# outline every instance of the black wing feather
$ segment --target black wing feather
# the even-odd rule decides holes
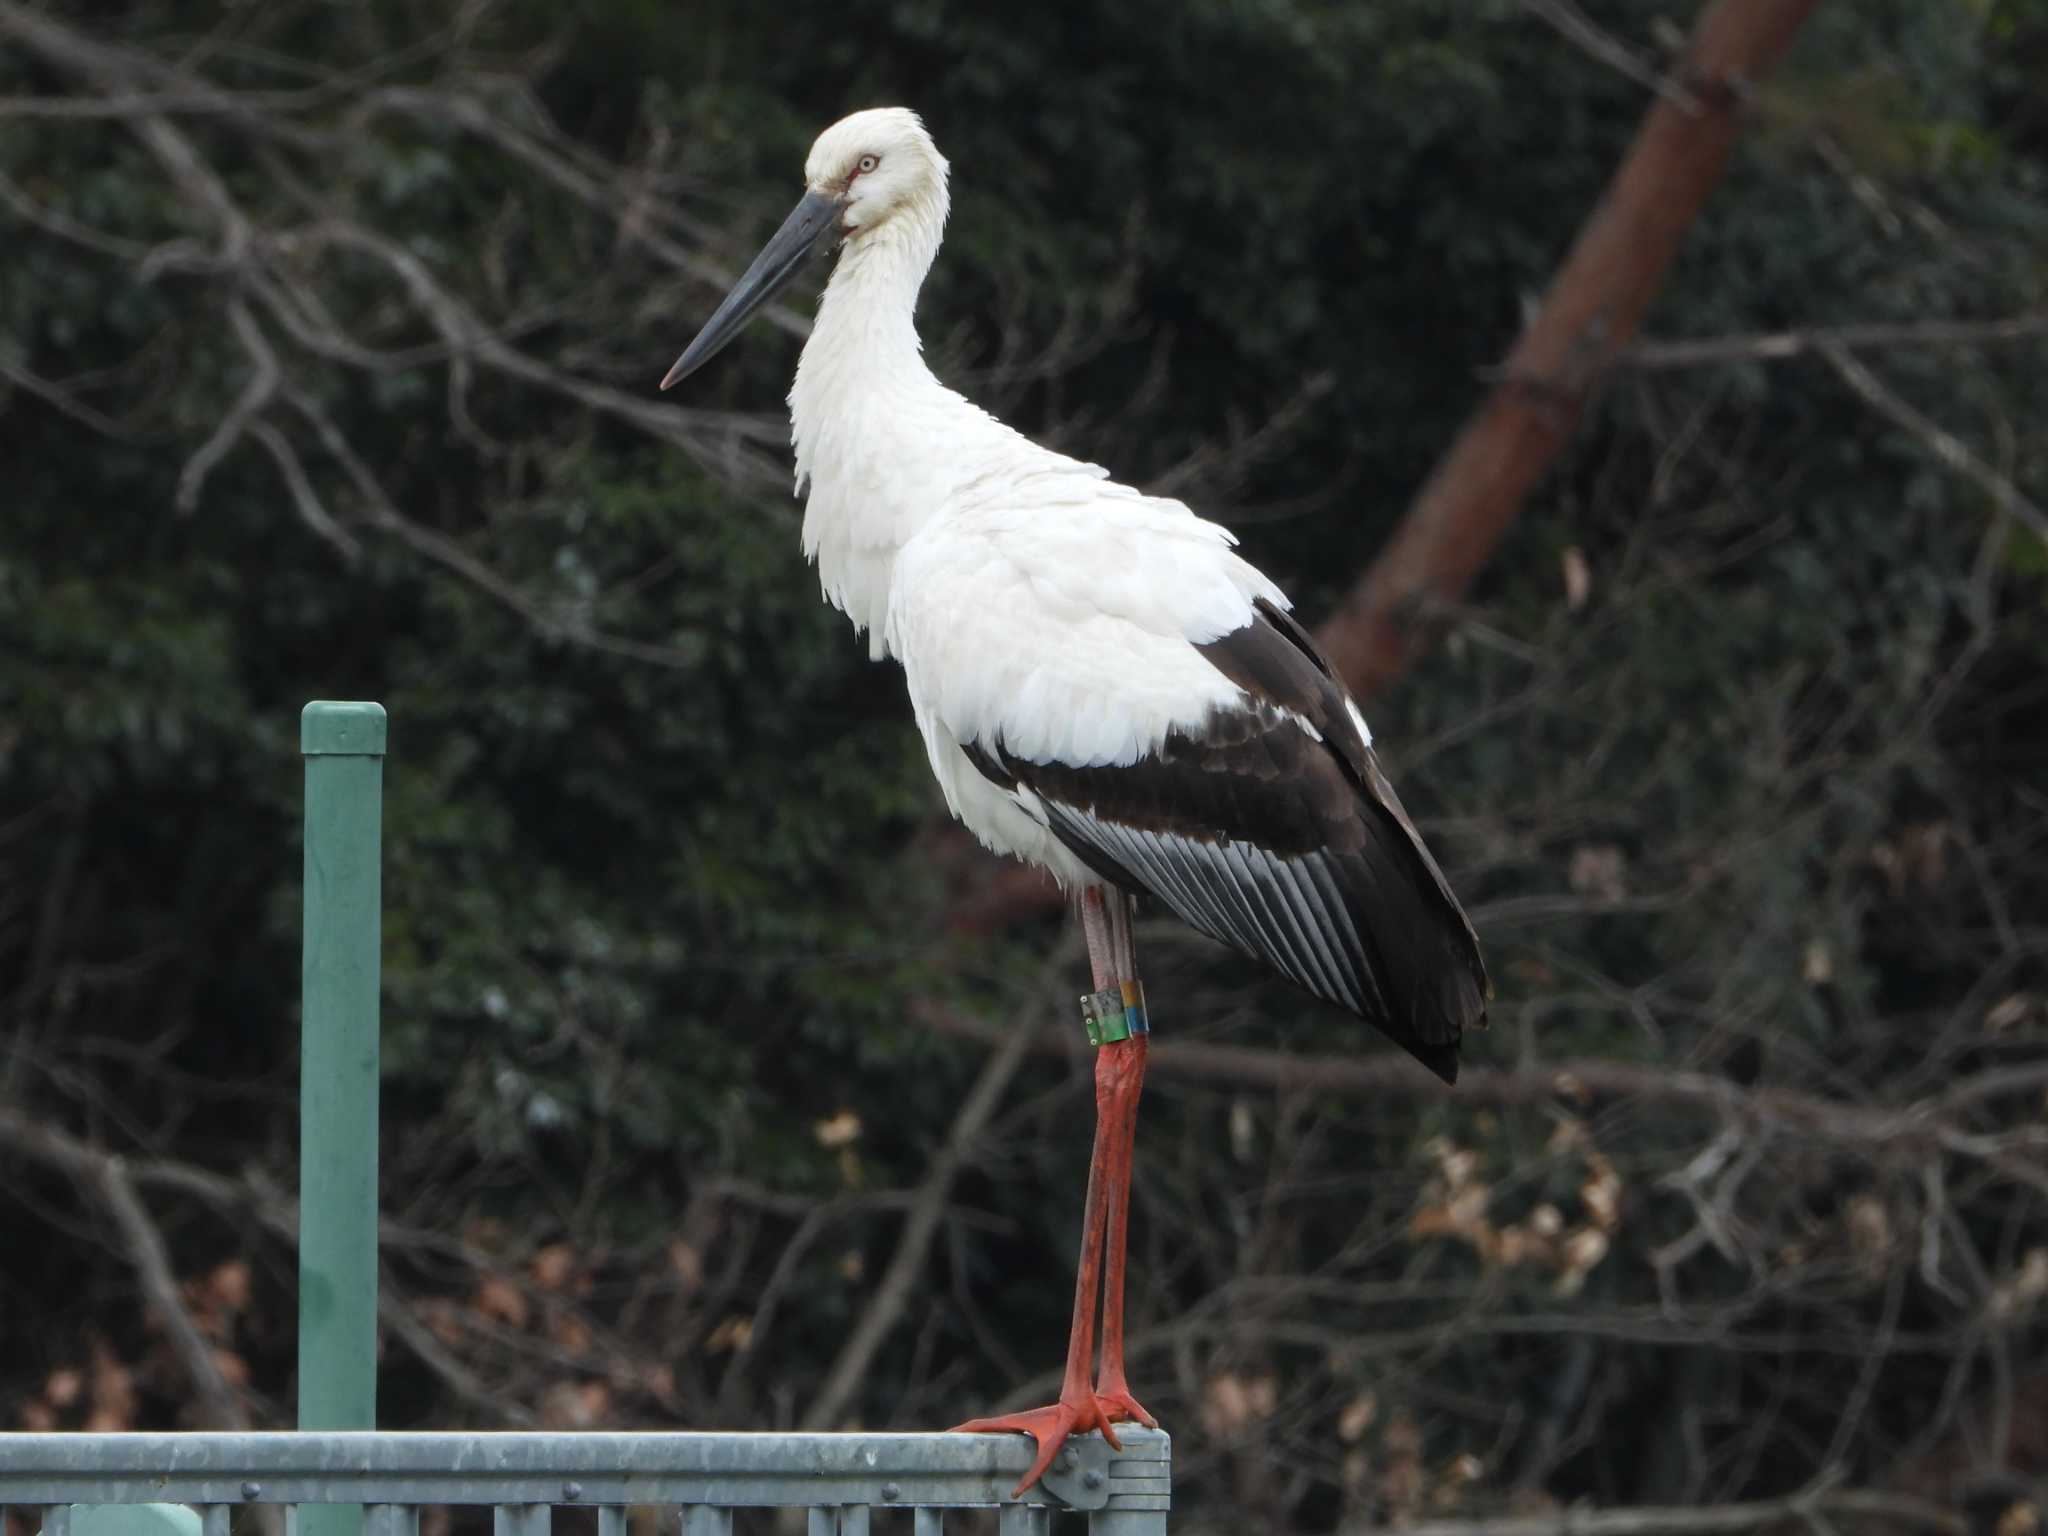
[[[1351,1009],[1402,1045],[1447,1081],[1454,1081],[1462,1029],[1483,1024],[1489,988],[1470,923],[1352,720],[1346,695],[1304,630],[1283,612],[1262,602],[1252,624],[1199,649],[1247,696],[1242,706],[1216,712],[1198,729],[1172,733],[1157,753],[1132,765],[1087,767],[1020,759],[984,742],[965,749],[981,774],[1007,788],[1024,787],[1038,798],[1053,834],[1103,878],[1125,889],[1149,892],[1196,929],[1269,964],[1309,992]]]

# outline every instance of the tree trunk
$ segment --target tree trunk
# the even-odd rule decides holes
[[[1778,62],[1818,0],[1714,0],[1701,18],[1674,85],[1654,102],[1624,160],[1504,367],[1498,383],[1431,474],[1387,545],[1317,635],[1333,664],[1361,699],[1378,693],[1404,669],[1431,609],[1459,599],[1511,524],[1529,491],[1569,440],[1590,392],[1618,350],[1629,342],[1690,224],[1724,171],[1738,129],[1738,109],[1752,86]]]

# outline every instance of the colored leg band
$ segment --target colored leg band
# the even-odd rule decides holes
[[[1090,1043],[1097,1046],[1123,1041],[1133,1036],[1150,1034],[1142,984],[1136,981],[1125,981],[1115,987],[1084,995],[1080,1000],[1083,1023]]]

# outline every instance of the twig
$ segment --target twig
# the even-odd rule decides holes
[[[532,135],[507,122],[470,94],[394,86],[379,91],[367,98],[355,116],[360,123],[384,108],[423,118],[454,123],[490,141],[593,210],[613,220],[620,237],[639,244],[675,268],[722,290],[730,286],[738,273],[649,228],[650,203],[639,198],[620,198],[617,188],[571,163],[569,157],[536,141]],[[761,311],[770,324],[787,334],[801,338],[809,336],[810,320],[784,303],[770,303]]]
[[[253,1219],[280,1241],[295,1244],[298,1231],[297,1203],[266,1189],[240,1183],[185,1163],[118,1157],[6,1107],[0,1107],[0,1143],[102,1190],[136,1257],[145,1292],[167,1321],[173,1338],[210,1414],[225,1428],[250,1428],[240,1404],[182,1306],[160,1241],[135,1191],[136,1185],[178,1191],[238,1225]],[[388,1285],[380,1289],[379,1319],[457,1396],[512,1424],[530,1424],[530,1415],[496,1396],[446,1350]],[[381,1221],[380,1239],[388,1248],[417,1246],[420,1235]],[[452,1240],[433,1244],[476,1265],[464,1246]]]
[[[1028,1027],[1011,1028],[971,1088],[911,1207],[900,1242],[866,1310],[857,1321],[802,1420],[805,1430],[826,1429],[839,1421],[887,1334],[896,1325],[911,1301],[953,1182],[962,1170],[1038,1032]]]
[[[1588,55],[1648,89],[1689,116],[1698,117],[1705,109],[1704,104],[1673,80],[1650,66],[1639,54],[1587,17],[1571,0],[1519,0],[1524,9],[1544,21]]]
[[[252,374],[242,393],[203,444],[190,457],[180,473],[174,502],[180,514],[188,514],[196,507],[198,497],[211,470],[240,440],[253,418],[276,394],[281,376],[276,354],[239,296],[228,303],[228,318],[252,365]]]
[[[133,434],[119,422],[79,400],[62,386],[41,377],[0,356],[0,377],[49,404],[59,411],[102,435],[118,440],[132,440]]]
[[[138,1197],[128,1169],[122,1159],[0,1109],[0,1138],[21,1152],[63,1172],[97,1195],[121,1234],[126,1255],[149,1302],[165,1326],[172,1347],[192,1383],[207,1426],[247,1430],[251,1423],[235,1390],[222,1373],[212,1347],[183,1303],[160,1233]]]
[[[296,451],[282,432],[267,421],[258,420],[250,424],[247,433],[270,453],[280,470],[299,516],[314,533],[332,545],[352,564],[359,552],[358,542],[341,527],[315,491]]]
[[[398,1296],[388,1273],[380,1280],[378,1312],[381,1322],[427,1366],[457,1398],[489,1414],[504,1423],[523,1428],[532,1426],[535,1418],[523,1408],[493,1391],[441,1344],[415,1311]]]
[[[1831,345],[1855,350],[1984,345],[2048,337],[2048,312],[2028,312],[1996,320],[1877,323],[1671,341],[1644,340],[1627,347],[1616,360],[1618,366],[1641,370],[1661,370],[1750,361],[1777,361],[1795,358]]]
[[[2048,543],[2048,513],[2027,497],[2011,481],[1951,433],[1929,419],[1891,391],[1841,343],[1823,337],[1815,346],[1849,387],[1871,407],[1916,438],[1944,464],[1974,482],[2043,541]]]

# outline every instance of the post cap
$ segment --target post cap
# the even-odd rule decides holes
[[[301,749],[303,755],[383,756],[386,750],[387,730],[386,712],[379,703],[368,701],[327,701],[315,700],[304,706],[301,718]]]

